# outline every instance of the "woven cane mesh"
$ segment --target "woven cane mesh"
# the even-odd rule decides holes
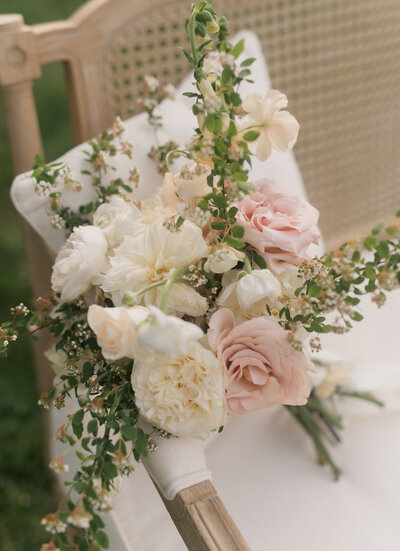
[[[400,207],[400,152],[399,139],[400,115],[400,0],[253,0],[249,2],[234,0],[217,0],[214,4],[218,11],[228,14],[233,31],[248,28],[254,30],[261,40],[274,86],[288,95],[290,110],[302,124],[296,153],[310,199],[321,211],[321,225],[327,240],[332,240],[337,232],[351,234],[355,229],[387,217]],[[140,93],[144,74],[156,74],[162,83],[179,81],[188,70],[187,62],[176,46],[185,44],[186,38],[182,23],[187,14],[190,3],[184,0],[144,15],[127,23],[109,43],[105,66],[106,93],[109,111],[125,118],[137,110],[136,101]]]

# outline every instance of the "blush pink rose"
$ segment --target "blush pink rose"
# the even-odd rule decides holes
[[[278,272],[282,269],[281,262],[287,262],[298,265],[304,257],[310,244],[319,242],[320,233],[317,227],[319,211],[305,201],[294,195],[288,193],[274,182],[267,180],[255,181],[255,191],[251,192],[241,201],[235,205],[239,209],[237,215],[237,223],[243,226],[245,231],[244,240],[256,248],[264,257],[271,268]]]
[[[314,371],[312,362],[301,352],[294,349],[286,339],[286,332],[273,318],[259,317],[235,326],[234,316],[229,309],[221,309],[211,317],[208,334],[209,345],[226,368],[228,376],[227,391],[226,395],[229,414],[233,416],[281,404],[292,405],[305,405],[310,393],[310,379],[306,371]]]

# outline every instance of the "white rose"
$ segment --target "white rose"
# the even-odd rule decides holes
[[[185,354],[178,354],[171,359],[163,361],[158,360],[151,362],[137,362],[132,373],[132,386],[135,393],[135,402],[142,417],[155,426],[179,437],[188,437],[206,439],[211,431],[217,429],[226,422],[226,403],[225,396],[226,376],[222,365],[210,350],[205,349],[196,340]]]
[[[224,243],[218,243],[211,248],[206,262],[204,265],[204,269],[206,272],[221,273],[227,272],[236,266],[239,261],[243,261],[245,257],[244,253]]]
[[[155,306],[148,305],[149,316],[138,328],[138,343],[149,352],[166,356],[174,355],[179,351],[184,353],[192,342],[199,339],[203,336],[203,331],[193,323],[187,322],[176,317],[167,315]]]
[[[178,351],[184,353],[194,340],[200,339],[203,335],[203,331],[194,324],[182,320],[174,316],[168,316],[154,306],[145,307],[141,306],[106,308],[96,305],[90,305],[88,313],[88,321],[89,325],[96,335],[98,343],[102,350],[103,356],[107,359],[113,360],[120,359],[125,357],[145,361],[153,360],[159,355],[165,357],[175,355]]]
[[[103,230],[108,240],[110,247],[114,247],[120,244],[124,236],[128,234],[133,234],[145,226],[140,222],[141,216],[140,210],[132,203],[125,201],[122,197],[114,195],[110,201],[99,206],[94,215],[93,224]]]
[[[108,242],[102,230],[94,226],[80,226],[75,228],[70,236],[57,255],[56,261],[53,267],[51,282],[53,291],[61,293],[61,301],[66,302],[75,300],[82,294],[89,290],[91,285],[95,285],[100,283],[102,274],[105,270],[107,265],[107,260]]]
[[[276,308],[278,304],[278,298],[282,293],[281,285],[276,277],[266,268],[261,270],[256,270],[238,279],[231,281],[233,276],[238,274],[238,271],[231,271],[223,280],[223,289],[218,298],[218,305],[221,307],[226,307],[231,309],[237,318],[244,319],[250,319],[265,314],[267,304],[272,308]]]
[[[208,247],[203,238],[201,229],[191,222],[186,220],[177,232],[170,232],[159,219],[135,236],[126,236],[119,247],[115,251],[115,255],[110,258],[111,268],[104,278],[103,289],[107,292],[112,292],[114,304],[121,304],[123,295],[129,291],[136,293],[147,287],[167,280],[176,269],[184,268],[197,262],[208,254]],[[168,296],[167,309],[167,314],[186,314],[196,316],[204,314],[207,309],[207,300],[191,287],[183,283],[173,283]],[[159,305],[165,285],[160,285],[149,290],[138,298],[146,305]]]

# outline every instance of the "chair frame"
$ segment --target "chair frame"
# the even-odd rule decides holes
[[[133,17],[167,4],[170,0],[150,0],[132,5],[131,0],[91,0],[65,21],[27,26],[20,14],[0,15],[0,85],[2,93],[14,175],[30,170],[37,154],[43,155],[43,146],[33,92],[33,81],[40,77],[42,65],[61,60],[65,66],[71,117],[75,142],[79,143],[88,139],[102,130],[112,122],[107,114],[101,95],[101,82],[102,46],[105,39],[123,24],[126,10]],[[251,551],[209,480],[179,491],[174,500],[168,501],[161,496],[169,513],[189,550],[196,551]],[[41,239],[24,221],[23,224],[30,278],[35,296],[47,296],[53,258]],[[42,353],[50,346],[48,339],[42,337],[34,346],[39,391],[47,389],[51,384],[53,375]]]

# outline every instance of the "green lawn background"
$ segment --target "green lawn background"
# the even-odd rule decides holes
[[[43,446],[44,438],[41,421],[41,411],[37,403],[38,398],[29,342],[10,350],[8,358],[0,361],[0,551],[34,551],[40,549],[40,544],[49,540],[40,526],[40,518],[57,507],[57,501],[52,490],[51,478],[43,459]],[[26,269],[21,230],[18,217],[9,199],[9,190],[13,176],[4,120],[4,112],[1,104],[0,114],[0,320],[6,320],[9,314],[9,308],[21,302],[30,303],[30,292]],[[43,77],[35,83],[35,93],[44,143],[46,158],[52,160],[73,146],[62,67],[58,63],[44,68]],[[86,0],[0,0],[0,13],[22,13],[26,24],[33,24],[67,17]]]

